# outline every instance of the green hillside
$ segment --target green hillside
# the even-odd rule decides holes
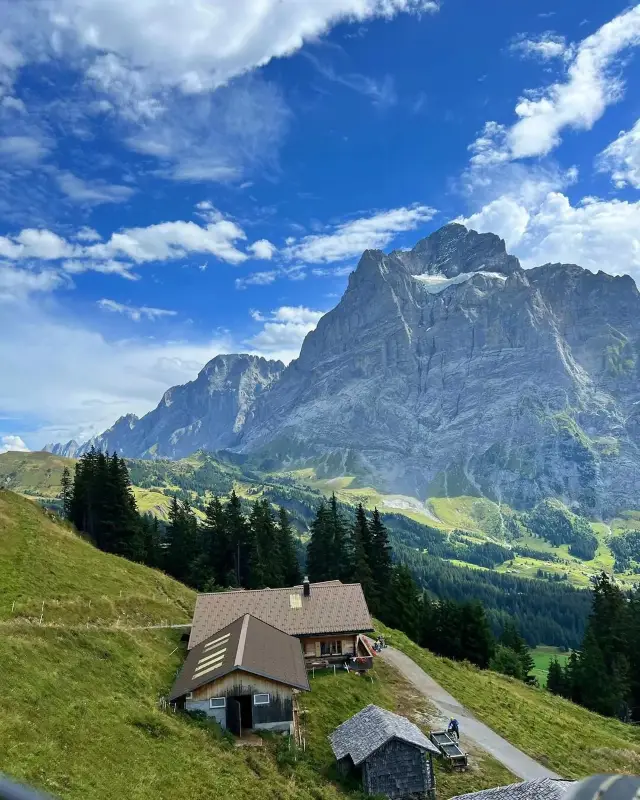
[[[0,489],[0,668],[3,690],[0,694],[0,741],[11,744],[0,749],[0,771],[63,798],[90,800],[217,797],[241,800],[257,797],[314,800],[361,796],[357,790],[338,781],[326,736],[335,726],[370,702],[418,715],[427,710],[408,684],[387,666],[378,662],[371,682],[346,673],[317,675],[312,693],[303,696],[307,753],[295,761],[277,740],[266,740],[263,748],[235,748],[217,729],[160,709],[159,701],[167,692],[185,655],[180,630],[143,627],[189,621],[195,593],[160,573],[98,551],[29,500]],[[511,781],[513,777],[490,757],[478,753],[472,770],[462,776],[441,773],[440,786],[451,794]],[[42,625],[39,617],[45,600]]]
[[[541,689],[530,687],[519,681],[436,656],[416,645],[403,634],[378,623],[376,629],[384,634],[388,642],[408,655],[481,720],[521,750],[566,778],[579,778],[589,774],[619,772],[640,774],[640,729],[609,718],[603,717]]]

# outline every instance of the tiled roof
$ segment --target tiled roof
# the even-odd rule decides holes
[[[538,779],[485,790],[458,796],[451,800],[562,800],[566,796],[575,782],[570,781],[556,780],[548,778]]]
[[[203,641],[190,651],[169,695],[169,700],[173,701],[201,686],[212,682],[235,670],[239,670],[260,676],[298,689],[310,690],[300,641],[293,637],[250,615],[245,614]]]
[[[302,586],[274,589],[232,591],[198,595],[195,608],[189,644],[192,648],[243,614],[249,614],[293,636],[333,633],[353,633],[373,630],[370,615],[360,584],[345,584],[335,581],[310,585],[310,596],[305,598]]]
[[[335,755],[338,760],[350,755],[354,765],[358,765],[388,741],[395,738],[410,743],[423,750],[439,754],[439,750],[433,744],[420,730],[417,726],[403,717],[374,705],[369,705],[337,728],[329,737]]]

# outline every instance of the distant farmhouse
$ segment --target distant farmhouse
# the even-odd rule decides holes
[[[364,791],[368,794],[384,795],[392,800],[409,800],[413,798],[435,798],[435,782],[432,758],[434,754],[439,756],[439,751],[415,724],[403,717],[374,705],[369,705],[337,728],[329,737],[340,770],[343,774],[356,773],[360,776]]]
[[[201,711],[238,736],[249,730],[266,730],[294,733],[294,692],[310,690],[300,641],[249,614],[244,614],[192,648],[170,693],[169,700],[189,711]]]
[[[371,651],[363,635],[374,631],[370,615],[360,584],[343,584],[339,580],[311,584],[306,578],[302,585],[288,588],[254,590],[238,590],[198,595],[189,642],[189,650],[193,649],[243,614],[248,614],[302,641],[305,662],[309,665],[318,660],[325,663],[339,663],[348,658],[369,662],[364,666],[370,666]]]

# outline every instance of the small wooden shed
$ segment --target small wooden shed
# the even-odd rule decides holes
[[[425,797],[435,799],[435,781],[432,757],[439,754],[438,750],[416,725],[403,717],[373,705],[369,705],[337,728],[329,737],[340,770],[345,774],[352,771],[360,772],[364,791],[369,794],[381,794],[393,800],[412,800]]]
[[[238,736],[249,730],[266,730],[293,733],[294,723],[294,692],[310,690],[300,640],[246,613],[226,627],[213,634],[191,650],[169,695],[169,701],[189,711],[201,711]]]

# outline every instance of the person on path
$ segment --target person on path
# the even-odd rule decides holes
[[[460,739],[459,724],[457,719],[451,719],[448,728],[448,732],[451,736],[455,735],[457,741],[461,740]]]

